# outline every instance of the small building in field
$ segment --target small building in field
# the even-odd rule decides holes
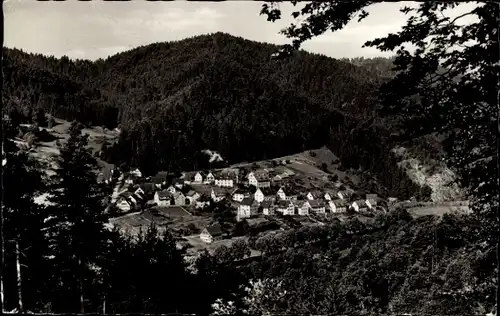
[[[211,243],[216,240],[218,240],[222,238],[222,232],[221,227],[219,223],[216,223],[212,225],[207,227],[201,232],[200,237],[201,240],[207,243]]]
[[[121,196],[117,199],[116,203],[116,207],[122,211],[124,212],[128,212],[132,210],[133,209],[135,205],[129,200],[122,196]]]
[[[347,204],[345,200],[337,199],[328,202],[329,208],[329,210],[333,213],[342,213],[347,211]]]
[[[365,200],[357,200],[351,204],[351,207],[355,210],[353,211],[360,212],[367,211],[368,207],[366,204]]]
[[[159,206],[169,206],[171,205],[171,201],[172,193],[166,190],[161,190],[163,191],[156,191],[155,195],[154,196],[154,202]]]

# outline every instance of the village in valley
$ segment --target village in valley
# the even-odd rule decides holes
[[[127,172],[121,172],[108,166],[99,175],[99,180],[115,187],[108,211],[112,216],[110,224],[128,234],[136,235],[153,224],[160,230],[168,228],[177,235],[180,245],[195,253],[199,250],[206,249],[213,250],[221,244],[229,244],[239,239],[257,238],[269,232],[303,226],[321,225],[332,220],[342,221],[349,216],[373,217],[377,212],[387,212],[388,205],[394,204],[397,200],[391,197],[386,201],[373,194],[359,195],[356,191],[340,182],[338,176],[333,176],[305,162],[307,161],[296,156],[262,162],[203,171],[184,172],[179,176],[167,171],[158,172],[155,176],[145,177],[137,167]],[[315,172],[316,177],[311,177],[311,171]]]

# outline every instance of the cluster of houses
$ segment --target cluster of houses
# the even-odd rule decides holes
[[[237,214],[238,219],[248,218],[260,215],[272,216],[277,213],[285,215],[294,215],[307,216],[311,214],[325,214],[330,213],[337,214],[346,212],[349,208],[356,212],[362,212],[375,209],[378,203],[378,197],[374,194],[367,194],[365,199],[358,199],[351,202],[352,191],[346,190],[342,191],[332,190],[307,192],[306,196],[291,195],[287,195],[283,187],[276,191],[271,189],[259,188],[253,193],[238,191],[234,193],[232,199],[239,203]]]
[[[363,199],[352,200],[353,190],[332,190],[303,192],[299,194],[287,192],[281,184],[282,180],[293,175],[291,171],[273,172],[265,169],[256,171],[251,171],[243,177],[237,169],[229,169],[219,172],[196,172],[186,173],[181,177],[169,180],[169,172],[160,172],[152,177],[143,179],[140,171],[137,169],[130,172],[126,177],[120,176],[122,181],[131,188],[117,195],[115,206],[126,213],[148,203],[154,203],[159,206],[184,206],[191,205],[197,208],[204,208],[212,202],[218,202],[229,197],[237,207],[237,220],[262,215],[271,216],[275,214],[306,216],[312,214],[342,213],[350,209],[356,212],[367,211],[376,207],[379,199],[377,195],[369,194]],[[189,185],[205,185],[211,187],[210,196],[206,196],[192,189]]]

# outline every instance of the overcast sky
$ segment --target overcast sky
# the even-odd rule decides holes
[[[29,52],[58,56],[66,55],[71,58],[81,58],[92,59],[103,58],[116,53],[151,43],[178,40],[196,35],[221,31],[252,40],[281,44],[289,41],[283,36],[278,34],[279,30],[293,21],[288,16],[292,6],[288,3],[282,6],[287,18],[274,23],[268,22],[265,17],[258,15],[263,2],[243,1],[209,2],[189,2],[185,1],[163,2],[148,2],[141,0],[126,2],[105,2],[101,1],[81,2],[70,0],[62,2],[41,2],[30,0],[4,0],[5,46],[19,48]],[[397,32],[405,22],[405,16],[397,10],[410,2],[382,3],[370,7],[370,16],[360,23],[353,23],[341,31],[326,34],[308,42],[302,46],[305,50],[337,58],[363,56],[369,57],[391,55],[391,53],[382,53],[373,48],[361,48],[364,42],[391,32]]]

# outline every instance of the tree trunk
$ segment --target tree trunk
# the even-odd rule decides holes
[[[16,241],[15,248],[16,258],[16,262],[17,280],[18,300],[18,310],[19,314],[23,314],[24,310],[23,306],[22,291],[22,280],[21,271],[20,258],[19,243],[17,239]]]
[[[78,268],[79,272],[78,275],[79,281],[80,307],[80,313],[83,314],[85,313],[84,302],[83,283],[83,277],[82,275],[83,271],[81,258],[79,258],[78,261]]]

